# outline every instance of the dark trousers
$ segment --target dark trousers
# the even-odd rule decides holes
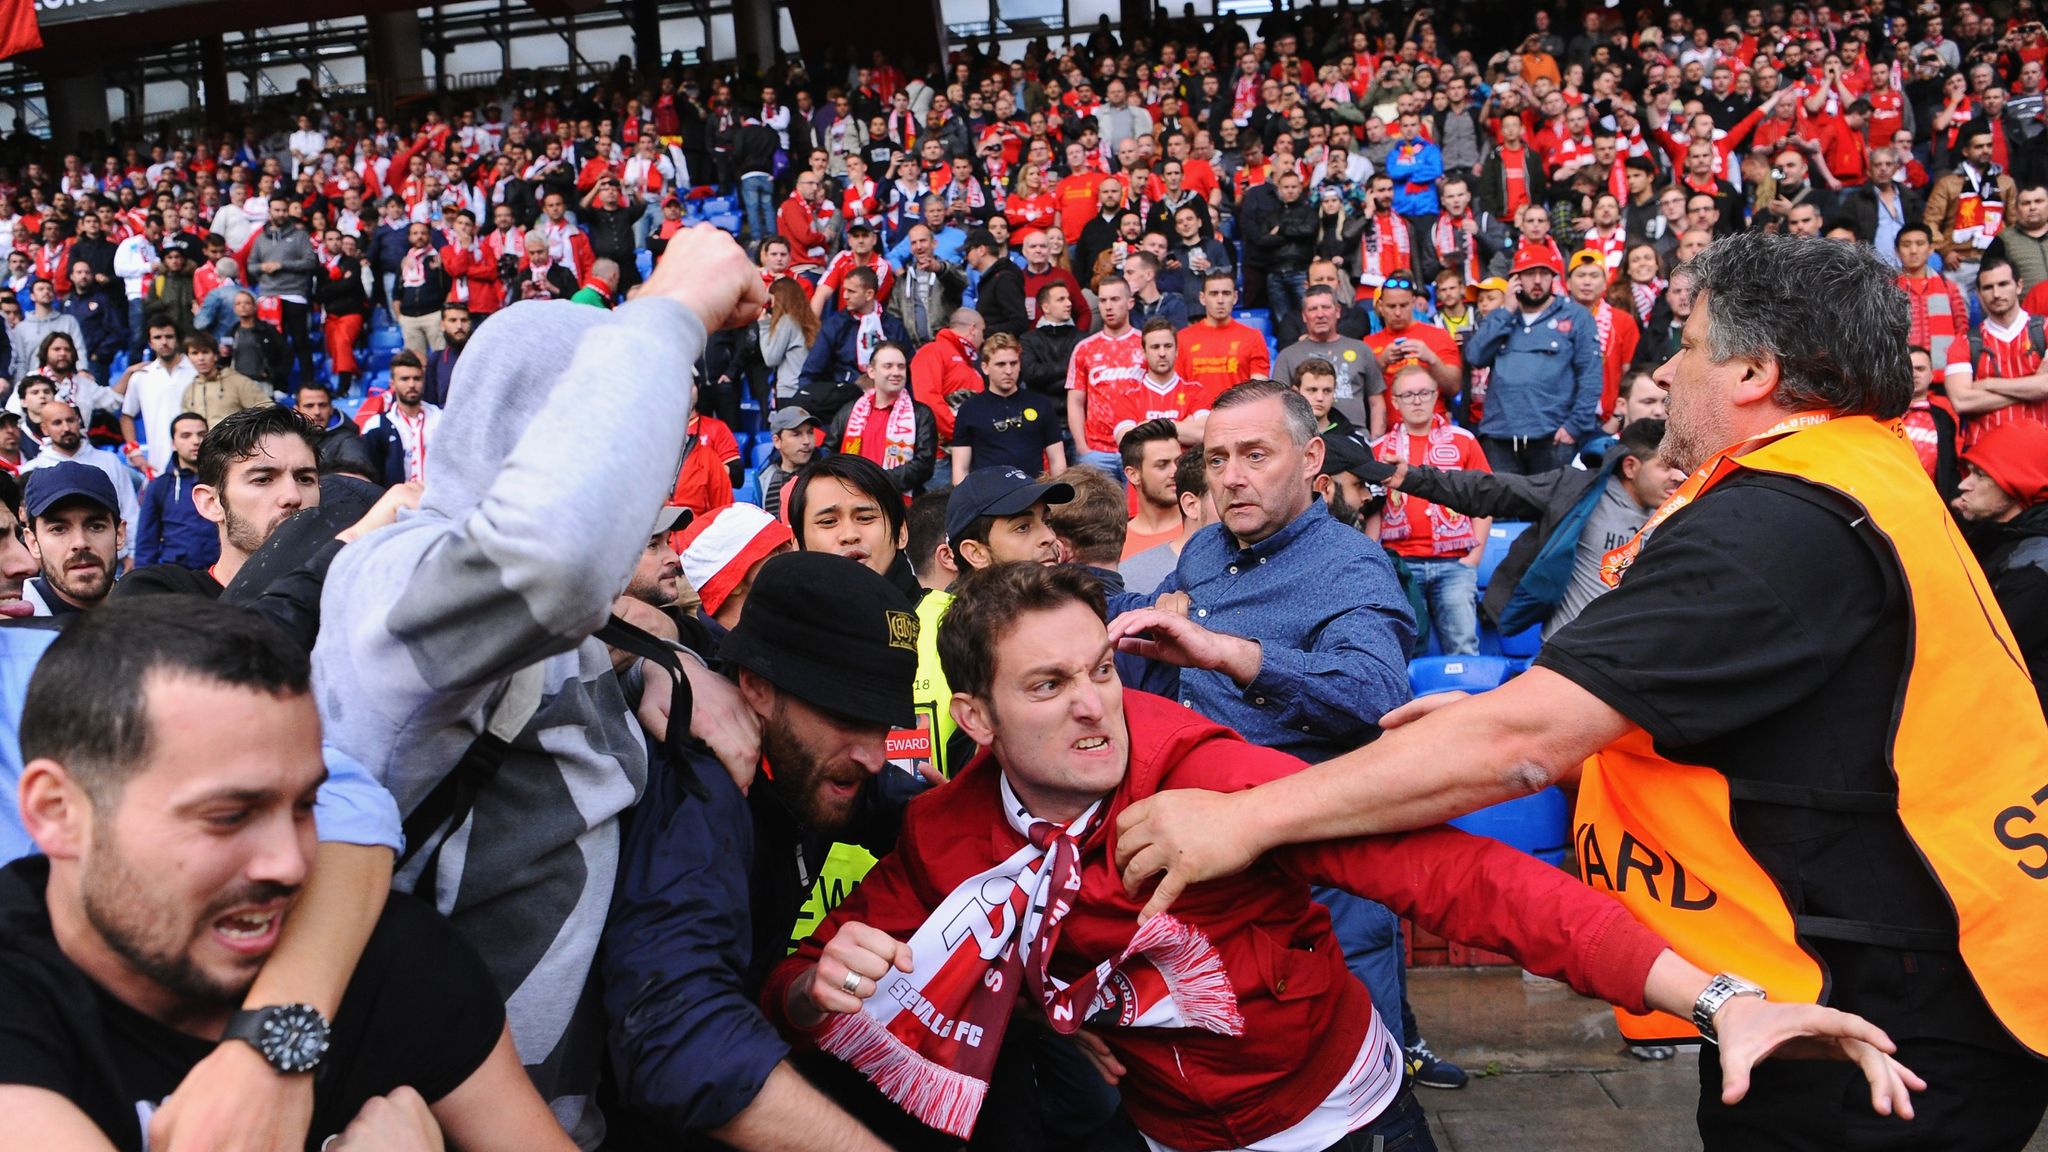
[[[1492,472],[1531,475],[1568,467],[1577,446],[1556,443],[1551,436],[1531,437],[1505,437],[1481,435],[1479,440]]]
[[[1371,1122],[1330,1146],[1327,1152],[1436,1152],[1437,1147],[1429,1130],[1426,1113],[1416,1098],[1412,1089],[1405,1086],[1390,1106]]]
[[[1868,1084],[1856,1065],[1838,1061],[1769,1060],[1755,1069],[1748,1095],[1733,1107],[1720,1104],[1721,1074],[1716,1047],[1702,1044],[1699,1066],[1702,1087],[1698,1109],[1699,1129],[1707,1152],[1904,1152],[1934,1148],[1949,1152],[2018,1152],[2028,1144],[2048,1107],[2048,1063],[1949,1041],[1926,1039],[1899,1041],[1897,1059],[1928,1082],[1928,1091],[1913,1094],[1914,1120],[1876,1115],[1870,1104]]]
[[[298,382],[304,382],[314,380],[314,351],[310,333],[309,322],[311,306],[306,303],[298,303],[288,300],[280,300],[282,311],[283,330],[298,365]]]

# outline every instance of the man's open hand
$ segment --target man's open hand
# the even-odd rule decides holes
[[[1116,854],[1126,890],[1134,897],[1154,875],[1159,877],[1158,885],[1138,917],[1141,923],[1166,910],[1187,886],[1241,872],[1265,850],[1252,840],[1243,817],[1243,801],[1240,797],[1195,789],[1174,789],[1140,800],[1119,814]]]

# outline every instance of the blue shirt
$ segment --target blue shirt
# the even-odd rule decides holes
[[[1176,677],[1147,675],[1145,688],[1164,691],[1208,718],[1232,728],[1250,742],[1316,762],[1352,750],[1376,736],[1379,717],[1410,699],[1406,657],[1416,633],[1408,601],[1383,550],[1366,535],[1332,518],[1319,498],[1303,513],[1266,540],[1244,547],[1219,523],[1202,529],[1184,546],[1176,570],[1161,583],[1159,592],[1184,591],[1191,597],[1190,618],[1214,631],[1258,641],[1262,648],[1260,669],[1249,685],[1241,688],[1222,672],[1178,668]]]
[[[23,827],[16,802],[23,765],[19,742],[21,714],[29,680],[44,651],[62,633],[53,627],[0,627],[0,790],[7,798],[0,806],[0,864],[38,851]],[[385,846],[396,852],[402,849],[402,825],[395,799],[361,765],[332,746],[323,746],[323,756],[330,774],[317,793],[315,813],[318,835],[322,841]]]

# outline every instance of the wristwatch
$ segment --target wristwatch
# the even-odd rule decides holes
[[[241,1040],[256,1048],[266,1061],[281,1073],[292,1074],[310,1071],[319,1064],[329,1046],[329,1023],[317,1008],[307,1004],[294,1003],[240,1011],[232,1014],[222,1040]]]
[[[1718,1038],[1713,1020],[1719,1009],[1735,996],[1753,996],[1759,999],[1768,999],[1764,989],[1732,974],[1722,973],[1714,976],[1695,1002],[1692,1012],[1692,1020],[1704,1040],[1718,1044]]]

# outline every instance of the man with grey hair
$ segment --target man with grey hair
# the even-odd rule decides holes
[[[1221,521],[1194,533],[1157,591],[1185,593],[1192,602],[1186,615],[1154,608],[1126,612],[1112,623],[1110,634],[1123,650],[1149,661],[1136,687],[1168,696],[1257,743],[1316,763],[1376,737],[1379,718],[1409,700],[1406,661],[1416,626],[1386,553],[1374,541],[1332,517],[1312,487],[1324,459],[1315,415],[1299,393],[1272,380],[1251,380],[1224,391],[1211,406],[1202,438],[1208,490]],[[1343,893],[1318,889],[1316,898],[1329,907],[1350,966],[1383,1006],[1405,1002],[1398,920],[1388,909]],[[1402,1019],[1390,1013],[1385,1024],[1400,1038]]]
[[[1714,1038],[1721,1007],[1743,995],[1826,1005],[1864,1016],[1897,1042],[1891,1054],[1851,1052],[1859,1064],[1774,1060],[1722,1091],[1718,1047],[1701,1046],[1699,1125],[1706,1149],[1962,1147],[2017,1150],[2028,1144],[2046,1108],[2048,893],[2039,847],[2040,765],[2048,760],[2048,727],[2014,639],[1909,442],[1890,427],[1911,401],[1907,305],[1889,269],[1867,247],[1753,232],[1719,242],[1690,265],[1697,295],[1680,349],[1655,375],[1671,394],[1662,456],[1691,476],[1633,539],[1609,552],[1602,575],[1613,588],[1547,641],[1533,668],[1499,688],[1467,699],[1430,698],[1388,719],[1389,734],[1367,748],[1235,797],[1174,795],[1137,804],[1120,819],[1118,849],[1128,885],[1168,870],[1146,912],[1160,912],[1185,885],[1232,872],[1276,845],[1419,828],[1560,783],[1578,784],[1574,842],[1583,880],[1610,891],[1712,978],[1701,990],[1691,1018],[1623,1015],[1621,1030],[1635,1044]]]
[[[200,302],[194,321],[195,330],[211,337],[218,343],[227,344],[232,341],[237,319],[234,308],[235,297],[247,289],[239,280],[239,266],[232,257],[222,257],[214,263],[213,267],[220,281]]]

